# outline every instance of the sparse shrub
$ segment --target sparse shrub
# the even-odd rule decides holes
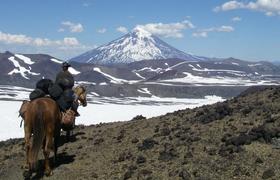
[[[196,117],[199,122],[206,124],[216,120],[219,120],[227,116],[231,115],[233,111],[229,106],[227,103],[217,103],[215,107],[214,105],[214,108],[210,106],[207,106],[201,110],[197,112],[195,117]]]
[[[157,145],[158,143],[156,141],[150,138],[146,138],[148,139],[143,140],[142,144],[138,146],[138,149],[141,150],[145,150],[152,149],[156,143]]]
[[[136,116],[131,120],[145,120],[147,118],[141,115],[138,115]]]

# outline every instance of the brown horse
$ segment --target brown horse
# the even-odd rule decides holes
[[[49,164],[49,156],[52,149],[54,152],[54,159],[56,159],[58,144],[58,140],[60,135],[61,117],[60,109],[59,108],[55,101],[50,98],[44,97],[43,98],[39,98],[32,101],[28,104],[28,108],[24,115],[24,127],[25,137],[26,159],[26,165],[27,171],[24,172],[24,175],[27,179],[31,176],[36,164],[38,156],[39,149],[42,147],[45,160],[45,169],[44,171],[47,176],[52,175],[52,171]]]
[[[81,106],[85,107],[87,106],[86,89],[84,86],[80,85],[73,88],[73,90],[75,95],[75,99],[73,103],[78,108],[79,105],[83,105]],[[70,135],[75,125],[75,123],[74,123],[72,128],[68,129],[68,128],[65,129],[66,133],[66,137],[68,141],[70,139]]]

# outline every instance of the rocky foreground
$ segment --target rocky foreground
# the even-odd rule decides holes
[[[181,110],[154,118],[149,119],[139,116],[128,122],[103,124],[86,127],[82,126],[77,127],[70,142],[66,142],[62,135],[62,142],[59,148],[59,161],[54,165],[54,175],[46,178],[40,170],[33,179],[43,178],[48,179],[174,179],[195,179],[199,180],[218,179],[280,179],[280,87],[268,87],[266,88],[251,88],[237,97],[224,102],[192,109]],[[24,161],[24,139],[14,139],[0,143],[0,179],[23,179],[21,167]],[[42,152],[39,163],[39,169],[42,169]]]

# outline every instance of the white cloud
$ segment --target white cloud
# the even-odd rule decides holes
[[[234,16],[231,20],[234,22],[237,22],[242,20],[242,18],[237,16],[235,18]]]
[[[214,31],[221,32],[233,32],[234,30],[235,29],[231,26],[222,26],[215,29],[214,27]]]
[[[228,26],[224,25],[223,26],[217,27],[213,27],[205,29],[199,30],[193,33],[192,36],[195,37],[208,37],[208,33],[211,32],[227,32],[225,33],[233,32],[235,30],[232,26]]]
[[[98,46],[93,45],[95,46],[90,46],[82,45],[80,46],[61,46],[57,49],[68,51],[66,50],[87,50],[96,48]]]
[[[61,31],[63,29],[64,32],[65,28],[68,28],[69,31],[72,32],[76,33],[81,32],[84,30],[82,24],[78,23],[75,24],[75,23],[69,21],[65,21],[61,23],[64,28],[60,28]]]
[[[264,12],[266,16],[280,15],[280,0],[262,0],[250,1],[247,3],[241,2],[234,0],[230,1],[229,1],[221,5],[214,8],[215,13],[216,12],[223,11],[227,11],[239,9],[247,9],[257,11]]]
[[[4,33],[0,31],[0,42],[7,44],[11,44],[26,45],[41,47],[42,46],[80,46],[80,44],[78,40],[74,37],[66,37],[61,40],[51,40],[47,38],[35,38],[31,37],[21,34],[16,34]]]
[[[25,35],[21,34],[14,34],[4,33],[0,31],[0,41],[3,42],[7,43],[8,44],[18,43],[19,44],[28,44],[32,42],[32,38],[29,37]]]
[[[74,37],[65,37],[63,40],[63,45],[70,46],[76,46],[80,44],[78,40]]]
[[[126,27],[121,26],[116,29],[117,31],[125,34],[129,32],[128,31]]]
[[[97,32],[102,34],[106,32],[108,30],[105,28],[100,28],[102,29],[98,29]]]
[[[36,46],[50,46],[51,44],[55,44],[56,41],[54,41],[52,42],[51,40],[44,38],[45,39],[41,38],[34,38],[36,39],[32,40],[32,44]]]
[[[208,37],[208,32],[204,32],[206,31],[202,32],[195,32],[191,35],[194,37],[205,37],[203,38]]]
[[[64,32],[66,30],[64,28],[60,28],[59,27],[58,32]]]
[[[273,16],[276,15],[272,12],[266,12],[265,15],[268,16]],[[279,11],[279,13],[280,13],[280,12]]]
[[[244,8],[245,6],[245,4],[244,3],[233,0],[234,1],[229,1],[225,3],[220,6],[215,7],[214,10],[215,12],[222,11],[227,11],[237,9]]]
[[[163,24],[165,23],[151,23],[143,25],[138,25],[134,28],[140,28],[145,30],[155,35],[161,36],[163,37],[182,38],[183,36],[182,30],[194,28],[196,27],[188,20],[185,20],[185,21],[173,23]]]

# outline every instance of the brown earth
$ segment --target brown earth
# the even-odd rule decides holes
[[[58,151],[59,155],[58,160],[54,167],[54,175],[50,177],[43,176],[42,169],[42,151],[38,166],[40,170],[34,175],[33,179],[41,178],[46,179],[135,179],[194,179],[198,180],[219,179],[280,179],[280,125],[280,87],[271,87],[263,89],[252,88],[238,97],[224,102],[192,109],[185,109],[154,118],[149,119],[139,116],[128,122],[102,124],[86,127],[78,125],[70,142],[66,142],[64,135]],[[0,179],[23,179],[21,166],[24,162],[24,139],[13,139],[0,143]]]

